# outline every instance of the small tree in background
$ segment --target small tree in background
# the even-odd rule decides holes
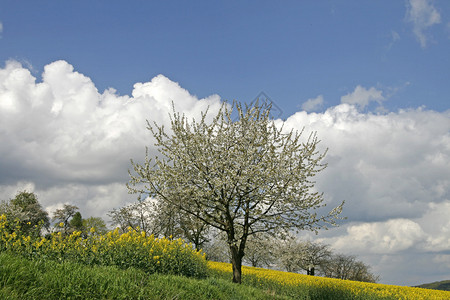
[[[73,216],[69,223],[70,224],[70,228],[75,231],[84,231],[83,228],[83,220],[82,216],[80,212],[76,212]]]
[[[223,233],[213,229],[210,233],[210,237],[203,250],[206,254],[206,258],[211,261],[231,263],[231,256],[229,247],[226,241],[226,237]]]
[[[285,270],[288,272],[293,272],[295,273],[300,271],[301,269],[303,253],[304,248],[303,247],[303,243],[291,236],[288,236],[284,241],[280,241],[278,248],[278,252],[279,254],[278,259],[278,263],[280,268]]]
[[[108,213],[112,220],[112,225],[117,226],[124,230],[130,227],[135,230],[140,230],[158,237],[164,237],[181,238],[193,244],[197,250],[200,250],[208,240],[208,235],[209,226],[191,215],[188,215],[176,207],[168,203],[158,201],[154,199],[141,200],[140,197],[137,202],[118,209],[114,209]]]
[[[307,275],[315,276],[315,269],[324,265],[328,262],[332,254],[329,245],[319,243],[310,241],[304,241],[301,246],[302,248],[302,254],[300,262],[300,268],[307,272]]]
[[[148,234],[153,234],[157,237],[159,234],[153,225],[153,218],[154,212],[152,203],[145,201],[138,201],[138,202],[128,205],[118,209],[114,209],[109,211],[108,215],[111,219],[111,225],[115,227],[119,227],[122,231],[126,231],[128,227],[129,228],[146,232]]]
[[[185,116],[175,112],[171,116],[171,133],[166,132],[164,127],[157,124],[151,125],[148,121],[148,127],[156,140],[156,145],[163,158],[149,158],[147,152],[144,164],[132,163],[134,174],[130,173],[131,179],[128,186],[130,192],[146,195],[173,206],[212,227],[225,233],[232,258],[233,282],[241,283],[241,268],[248,238],[252,235],[264,232],[274,235],[286,233],[291,230],[309,230],[316,231],[325,227],[325,222],[335,225],[335,221],[342,209],[343,203],[324,216],[319,216],[313,211],[323,206],[323,195],[312,190],[315,183],[312,178],[327,166],[321,163],[326,153],[320,153],[317,148],[319,141],[314,132],[307,139],[302,138],[302,132],[291,131],[286,133],[270,119],[271,105],[257,103],[244,108],[239,102],[233,102],[231,109],[225,102],[212,122],[207,122],[207,112],[202,113],[200,120],[189,121]],[[231,116],[234,112],[237,116],[237,120]]]
[[[17,222],[20,227],[20,232],[25,235],[40,236],[42,229],[49,229],[50,222],[49,219],[48,214],[42,207],[38,201],[37,197],[33,192],[21,191],[16,194],[16,196],[8,201],[3,201],[0,206],[0,214],[5,214],[11,224]]]
[[[53,221],[56,222],[54,227],[58,231],[62,231],[65,235],[69,234],[74,230],[71,226],[70,221],[75,214],[77,213],[78,209],[78,207],[73,205],[65,204],[64,203],[64,207],[60,209],[57,209],[53,214]],[[80,216],[81,218],[81,213]]]
[[[85,235],[100,234],[106,234],[108,231],[108,229],[105,222],[102,218],[98,217],[90,217],[82,220],[82,224],[84,231]],[[94,228],[93,229],[93,230],[90,229]]]
[[[247,243],[247,249],[244,258],[244,262],[251,265],[253,267],[269,267],[275,262],[278,255],[277,249],[279,240],[273,238],[271,235],[264,233],[249,236]]]
[[[367,282],[371,282],[375,283],[379,280],[379,276],[377,276],[370,272],[370,266],[362,262],[357,260],[355,256],[349,255],[340,254],[336,254],[331,257],[327,263],[321,266],[320,271],[326,277],[342,279],[347,280],[351,280]]]

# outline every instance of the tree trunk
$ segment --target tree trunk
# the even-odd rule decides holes
[[[243,256],[236,245],[230,245],[232,260],[233,280],[231,280],[235,283],[241,284],[241,277],[242,271],[241,273],[242,265],[242,260]]]

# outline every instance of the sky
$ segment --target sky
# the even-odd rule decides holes
[[[258,97],[273,102],[273,117],[287,129],[317,131],[322,151],[328,148],[326,160],[329,167],[317,176],[315,188],[322,193],[330,209],[345,200],[343,215],[347,217],[338,227],[315,235],[305,232],[301,237],[330,244],[336,252],[355,255],[371,266],[383,284],[412,285],[450,279],[450,110],[450,2],[445,0],[371,1],[148,1],[0,1],[0,199],[7,200],[23,189],[35,192],[44,208],[51,212],[65,204],[77,205],[84,217],[99,216],[107,219],[106,212],[137,200],[136,196],[128,194],[125,184],[129,179],[130,160],[143,161],[146,146],[155,154],[154,141],[146,128],[146,120],[168,125],[172,101],[177,109],[194,118],[209,106],[211,114],[216,112],[221,102],[235,100],[250,103]]]

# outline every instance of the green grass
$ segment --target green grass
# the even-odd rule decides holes
[[[142,271],[132,268],[123,270],[116,267],[96,266],[88,266],[67,261],[63,262],[37,260],[31,261],[19,256],[0,252],[0,299],[290,299],[290,297],[276,295],[269,291],[262,290],[249,286],[232,284],[229,280],[212,277],[205,279],[197,279],[171,275],[146,274]]]
[[[446,280],[444,281],[440,281],[431,283],[423,284],[416,287],[419,287],[423,288],[439,290],[450,291],[450,280]]]
[[[7,252],[0,252],[0,299],[119,299],[170,299],[174,300],[193,299],[267,299],[332,300],[365,300],[398,299],[389,295],[362,294],[356,295],[349,289],[341,289],[337,286],[333,287],[318,285],[311,286],[286,284],[269,280],[255,278],[250,274],[245,275],[242,286],[231,282],[231,273],[217,271],[210,268],[207,278],[197,278],[157,273],[149,274],[142,270],[134,268],[122,269],[116,266],[87,265],[69,260],[60,261],[41,258],[30,260],[20,255]],[[445,295],[434,297],[430,295],[419,299],[448,299]],[[403,299],[418,299],[413,296],[401,297]]]

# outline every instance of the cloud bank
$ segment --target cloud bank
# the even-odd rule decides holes
[[[387,101],[380,90],[357,86],[353,92],[342,96],[340,104],[321,113],[297,112],[286,119],[285,128],[318,132],[322,149],[329,148],[327,158],[328,168],[317,176],[316,190],[323,192],[330,208],[345,200],[344,215],[349,218],[338,228],[321,233],[317,238],[332,245],[337,251],[359,255],[374,266],[374,271],[381,275],[382,282],[411,285],[450,278],[450,159],[450,111],[438,112],[416,108],[381,114],[362,112],[373,102]],[[19,190],[35,191],[44,207],[50,212],[65,203],[79,206],[83,216],[105,216],[106,212],[135,200],[136,196],[127,194],[125,184],[128,180],[129,159],[143,160],[146,145],[154,154],[153,140],[146,127],[146,119],[168,125],[172,101],[177,111],[183,112],[189,117],[196,117],[209,106],[211,113],[216,112],[222,101],[217,94],[200,99],[163,75],[159,75],[147,82],[135,84],[131,95],[119,95],[111,88],[100,93],[93,82],[64,61],[57,61],[45,66],[41,81],[37,81],[27,68],[14,61],[9,61],[0,72],[0,199],[9,199]],[[323,96],[311,100],[306,108],[314,109],[323,104]]]

